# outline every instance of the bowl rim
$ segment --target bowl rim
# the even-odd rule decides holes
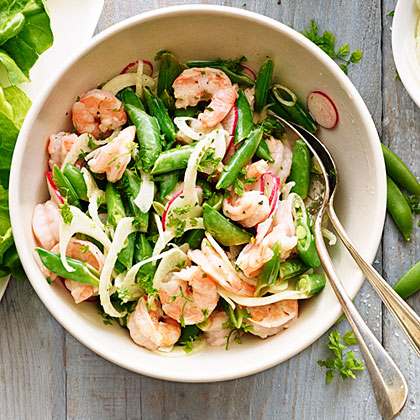
[[[372,160],[379,171],[378,176],[379,180],[376,197],[378,208],[383,210],[378,214],[370,236],[374,238],[372,249],[363,256],[372,263],[381,239],[386,209],[386,181],[385,168],[379,138],[374,123],[366,106],[360,95],[352,83],[333,60],[309,40],[288,26],[273,19],[256,13],[231,7],[211,5],[182,5],[158,9],[131,17],[108,28],[94,37],[67,60],[50,79],[32,106],[23,124],[15,149],[12,163],[9,188],[10,192],[10,216],[17,249],[21,258],[22,264],[34,289],[45,306],[58,322],[80,342],[101,357],[129,370],[152,377],[171,381],[186,382],[212,382],[228,380],[247,376],[271,368],[301,352],[312,344],[332,326],[342,312],[338,300],[325,317],[325,323],[314,328],[308,340],[297,348],[286,357],[280,358],[272,357],[254,364],[252,370],[244,364],[242,368],[217,375],[195,373],[196,376],[167,373],[152,366],[134,366],[122,358],[118,359],[97,347],[94,341],[75,328],[71,322],[62,316],[53,303],[47,300],[38,286],[37,282],[30,279],[36,277],[33,272],[33,253],[27,248],[24,232],[20,228],[19,223],[21,211],[18,201],[21,169],[23,162],[23,154],[31,127],[35,120],[35,115],[50,94],[58,80],[62,77],[73,63],[104,40],[125,29],[163,16],[202,13],[229,15],[264,25],[283,33],[310,51],[327,67],[351,97],[360,112],[360,117],[364,122],[373,152]],[[359,285],[350,297],[354,297],[363,284],[364,277],[361,272],[353,281]]]
[[[392,47],[392,51],[394,60],[398,74],[404,87],[415,104],[420,108],[420,74],[416,75],[412,67],[414,64],[420,71],[420,64],[416,63],[411,65],[407,62],[406,47],[407,38],[409,35],[408,31],[411,28],[407,28],[403,21],[406,15],[406,11],[413,7],[413,5],[417,8],[415,4],[415,0],[399,0],[397,3],[392,23],[392,37],[391,41]],[[417,10],[417,20],[420,15],[420,10]],[[413,42],[415,38],[413,34]]]

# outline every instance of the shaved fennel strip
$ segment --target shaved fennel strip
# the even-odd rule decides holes
[[[144,64],[142,60],[139,60],[136,74],[136,94],[140,96],[142,96],[143,90],[143,77]]]
[[[199,120],[189,117],[175,117],[174,120],[175,125],[177,126],[181,133],[185,135],[187,137],[193,140],[202,140],[205,135],[206,134],[202,133],[196,131],[187,124],[188,121],[197,121]]]
[[[146,213],[149,211],[152,205],[154,197],[154,190],[155,186],[149,173],[140,170],[141,178],[142,181],[139,192],[137,196],[134,200],[134,202],[140,210],[141,212]]]
[[[73,216],[70,224],[66,224],[61,216],[59,228],[60,246],[60,255],[61,261],[66,270],[70,272],[75,270],[69,266],[67,262],[66,255],[67,248],[71,238],[77,233],[85,234],[99,241],[104,247],[104,254],[106,255],[111,246],[111,242],[105,233],[101,229],[97,227],[93,220],[90,218],[78,208],[73,206],[69,206],[71,212]]]
[[[154,350],[154,354],[155,353],[163,357],[174,358],[183,357],[187,357],[202,351],[207,347],[207,342],[205,338],[201,337],[200,338],[193,342],[193,347],[191,351],[187,353],[185,351],[185,346],[172,346],[171,350],[166,350],[162,349]],[[196,345],[195,341],[197,341]]]
[[[81,134],[72,146],[71,150],[69,152],[66,156],[62,164],[60,169],[64,168],[67,163],[69,163],[73,164],[78,160],[81,153],[86,153],[91,151],[91,149],[88,144],[90,135],[86,133],[85,134]]]
[[[117,226],[113,240],[107,256],[106,257],[103,269],[100,278],[99,290],[100,302],[106,314],[115,317],[122,317],[126,314],[116,311],[111,302],[109,292],[110,290],[112,273],[119,253],[124,246],[126,240],[128,235],[136,231],[132,223],[135,218],[129,217],[125,217],[120,220]]]
[[[81,171],[86,184],[87,190],[87,194],[89,201],[88,210],[91,217],[103,231],[104,229],[104,223],[100,220],[98,212],[98,199],[105,201],[105,195],[104,191],[100,190],[97,185],[92,175],[86,168],[82,168]]]
[[[210,233],[206,231],[205,234],[206,238],[207,238],[211,245],[217,253],[228,266],[234,271],[236,271],[231,262],[227,256],[225,252],[213,237]]]
[[[216,285],[218,294],[234,309],[236,308],[236,304],[226,295],[225,291],[226,290],[221,287],[222,286]]]
[[[269,296],[263,297],[246,297],[237,295],[230,292],[223,288],[223,293],[229,298],[236,303],[245,306],[250,307],[261,306],[270,304],[278,302],[284,300],[306,299],[311,297],[305,293],[294,290],[287,290]]]
[[[114,281],[114,285],[119,297],[123,303],[127,303],[129,301],[133,301],[138,299],[145,294],[143,288],[137,284],[132,284],[126,285],[124,281],[125,277],[127,273],[127,270],[119,274],[118,274]],[[128,297],[125,292],[121,298],[119,291],[128,291]],[[109,294],[112,295],[112,293]]]
[[[126,74],[121,74],[111,79],[103,85],[101,90],[108,92],[115,96],[118,92],[127,87],[135,86],[137,81],[137,73],[124,73]]]
[[[183,260],[187,262],[188,258],[187,255],[179,248],[177,247],[170,250],[171,252],[167,251],[168,253],[162,260],[158,267],[154,276],[153,283],[153,288],[158,290],[161,284],[163,279],[168,273],[172,271],[176,268],[176,264]]]

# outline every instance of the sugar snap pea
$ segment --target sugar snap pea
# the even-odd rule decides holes
[[[127,269],[127,270],[131,268],[133,264],[133,259],[135,247],[136,237],[136,232],[133,232],[127,236],[127,245],[118,253],[117,260],[117,264],[116,265],[117,271],[121,272]]]
[[[271,155],[267,144],[264,139],[261,139],[261,140],[255,154],[256,157],[260,159],[263,159],[271,163],[274,163],[275,160],[274,159]]]
[[[235,131],[235,136],[234,143],[235,145],[245,139],[250,133],[254,127],[253,118],[253,114],[247,98],[244,93],[243,90],[239,90],[237,99],[236,104],[238,112],[238,118],[237,125]]]
[[[162,146],[160,134],[160,128],[158,122],[155,117],[153,117],[147,114],[142,110],[132,105],[126,104],[125,108],[130,119],[136,128],[137,136],[139,144],[140,157],[144,170],[149,170],[154,164],[162,150]]]
[[[121,99],[124,106],[127,105],[131,105],[142,110],[143,111],[145,111],[145,109],[142,101],[138,95],[136,94],[132,88],[129,87],[124,89],[121,92]]]
[[[313,268],[317,268],[320,264],[319,256],[316,249],[314,236],[312,230],[312,223],[302,199],[298,194],[294,194],[292,211],[294,218],[295,230],[298,240],[296,248],[298,252],[299,256],[306,265]]]
[[[68,162],[64,167],[63,172],[64,176],[68,179],[75,191],[79,199],[86,201],[88,201],[87,192],[87,187],[82,172],[78,168]]]
[[[157,93],[159,97],[166,91],[168,95],[172,96],[173,92],[172,84],[181,72],[181,68],[177,59],[173,54],[167,52],[160,55],[160,66],[157,84]]]
[[[387,208],[393,219],[406,240],[409,241],[411,233],[413,226],[413,217],[409,206],[405,198],[402,193],[397,186],[388,175],[387,177]]]
[[[386,167],[387,174],[397,183],[407,191],[415,195],[416,196],[420,196],[420,184],[416,178],[398,156],[383,144],[381,143],[383,153]]]
[[[158,177],[160,190],[160,198],[162,199],[164,198],[173,191],[176,186],[178,182],[179,176],[179,171],[173,171],[171,172],[167,172],[162,174]]]
[[[63,265],[59,254],[37,247],[35,250],[38,254],[43,265],[50,271],[61,277],[81,283],[94,286],[99,286],[99,279],[100,275],[98,271],[88,264],[79,260],[68,257],[66,257],[67,262],[74,271],[68,272]]]
[[[149,258],[152,256],[153,250],[145,234],[139,233],[135,245],[135,251],[134,255],[135,263],[137,263]],[[143,279],[153,279],[157,266],[152,264],[154,263],[152,261],[141,266],[137,274],[137,277]]]
[[[188,243],[190,248],[191,249],[195,249],[200,248],[200,247],[202,240],[205,236],[205,231],[202,229],[192,229],[194,230],[189,230],[183,235],[182,239],[182,243]]]
[[[193,118],[197,116],[197,115],[201,113],[200,109],[197,107],[189,107],[185,108],[179,108],[175,109],[174,113],[175,117],[189,117]]]
[[[271,83],[274,67],[274,61],[268,57],[262,65],[258,73],[256,82],[255,87],[255,110],[260,112],[267,103],[268,95]]]
[[[295,143],[292,156],[292,164],[290,173],[288,179],[289,182],[292,181],[296,183],[290,191],[296,193],[304,199],[307,197],[309,186],[310,169],[311,161],[308,147],[304,141],[299,138]]]
[[[214,210],[218,211],[222,208],[223,200],[224,199],[223,194],[219,193],[213,193],[210,198],[206,201],[207,204],[211,206]]]
[[[122,198],[116,187],[113,183],[108,182],[106,185],[105,194],[107,209],[108,219],[108,223],[115,227],[116,227],[118,223],[122,218],[126,217],[126,214]]]
[[[412,295],[417,292],[420,288],[420,260],[404,274],[399,281],[395,284],[394,289],[400,296],[404,299]]]
[[[225,246],[246,244],[251,240],[251,234],[240,228],[235,225],[208,204],[204,203],[203,206],[203,220],[205,228],[218,242]]]
[[[302,260],[295,258],[297,259],[291,259],[281,262],[280,267],[280,279],[283,281],[291,279],[300,275],[304,273],[309,270],[308,266],[304,264]]]
[[[271,87],[272,96],[274,99],[275,103],[285,111],[288,116],[286,119],[283,115],[277,114],[287,120],[294,122],[308,130],[309,132],[313,133],[318,129],[317,125],[307,110],[298,101],[297,97],[294,92],[286,87],[279,84],[276,84]],[[275,109],[272,107],[270,108],[276,113]]]
[[[246,166],[250,161],[255,153],[261,140],[263,132],[262,127],[259,127],[251,132],[249,136],[245,139],[223,170],[216,185],[216,189],[227,188],[233,185],[239,174],[242,168]]]
[[[191,61],[186,63],[189,68],[196,67],[202,68],[204,67],[208,67],[217,69],[221,70],[228,76],[232,83],[237,83],[238,85],[251,86],[255,85],[255,81],[246,75],[235,72],[227,67],[221,60],[217,61]]]
[[[280,243],[276,242],[272,248],[273,256],[270,260],[265,263],[262,268],[261,274],[258,278],[255,296],[261,296],[265,294],[271,285],[275,284],[278,278],[280,269],[281,259],[281,248]]]
[[[326,283],[326,279],[325,274],[321,273],[314,273],[312,274],[306,274],[300,277],[296,284],[296,290],[305,293],[308,297],[320,292],[324,288]]]
[[[63,198],[65,198],[69,204],[82,208],[79,201],[78,196],[71,183],[59,168],[56,164],[53,169],[52,174],[53,181],[55,185],[58,189]]]
[[[153,95],[153,94],[148,87],[144,87],[144,96],[146,100],[147,106],[150,114],[157,119],[159,125],[161,130],[165,137],[166,141],[165,148],[169,149],[174,142],[176,138],[176,134],[175,127],[163,102],[161,99]]]
[[[180,169],[185,169],[187,166],[189,158],[194,150],[195,144],[188,145],[174,148],[169,150],[162,152],[157,159],[151,172],[152,175],[155,175]]]

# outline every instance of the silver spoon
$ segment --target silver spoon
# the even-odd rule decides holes
[[[336,220],[338,221],[332,205],[338,179],[337,170],[329,152],[316,137],[302,129],[289,123],[268,110],[269,115],[279,120],[287,127],[304,140],[315,157],[323,175],[325,183],[325,191],[322,204],[315,219],[314,228],[316,247],[323,267],[330,281],[332,287],[354,332],[365,361],[369,374],[380,414],[386,420],[395,418],[403,410],[407,397],[407,384],[402,374],[394,362],[367,326],[347,294],[343,285],[336,273],[322,236],[322,218],[328,207],[329,214],[332,210]],[[339,236],[344,232],[345,238],[347,236],[339,223]],[[394,315],[395,311],[390,311]],[[361,260],[363,258],[358,254]],[[381,298],[382,294],[378,292]],[[366,274],[362,267],[362,271]],[[392,292],[394,291],[388,286]]]

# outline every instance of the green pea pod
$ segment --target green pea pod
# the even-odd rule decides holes
[[[286,111],[278,102],[274,96],[272,91],[270,91],[268,97],[269,109],[273,112],[278,116],[286,120],[286,121],[290,121],[290,117],[288,113]]]
[[[57,165],[55,165],[52,172],[52,178],[55,185],[58,189],[63,198],[67,200],[69,204],[82,208],[79,201],[78,196],[71,183],[59,168]]]
[[[205,236],[205,231],[202,229],[194,229],[192,230],[188,230],[184,235],[182,238],[182,243],[188,243],[190,248],[191,249],[195,249],[200,248],[201,244],[202,241]]]
[[[170,172],[164,173],[159,176],[160,196],[160,198],[163,199],[174,190],[178,182],[179,176],[179,171],[174,171]]]
[[[166,148],[169,149],[174,142],[176,138],[176,134],[175,127],[162,100],[159,98],[154,96],[148,87],[144,87],[144,94],[149,112],[152,116],[156,118],[162,132],[165,136],[166,140]]]
[[[128,270],[132,267],[133,263],[133,259],[135,247],[136,237],[136,232],[132,232],[129,236],[128,234],[127,242],[128,241],[127,245],[118,253],[117,261],[121,264],[123,268],[124,269],[119,272],[121,272],[127,269]]]
[[[409,241],[411,233],[413,226],[413,217],[409,206],[405,198],[402,193],[397,186],[388,175],[387,177],[387,208],[393,219],[406,240]]]
[[[280,280],[285,281],[291,279],[305,273],[310,268],[304,264],[300,259],[290,259],[285,261],[280,264]]]
[[[251,108],[243,90],[239,90],[238,94],[238,98],[236,102],[238,113],[238,119],[236,128],[235,133],[235,138],[234,143],[235,145],[243,140],[250,134],[254,127],[253,118],[253,114]]]
[[[288,116],[285,120],[291,121],[303,127],[313,134],[316,131],[318,127],[317,125],[309,113],[298,101],[297,97],[293,91],[282,85],[277,84],[272,86],[272,90],[271,91],[276,104],[282,108]],[[276,111],[271,106],[272,111],[276,113]],[[281,117],[283,115],[277,114]]]
[[[187,63],[188,68],[197,67],[201,68],[206,67],[214,68],[221,70],[228,76],[232,83],[236,83],[239,85],[248,86],[252,86],[256,83],[253,79],[246,75],[237,73],[230,69],[219,61],[214,62],[210,61],[191,61]]]
[[[108,219],[108,223],[115,227],[116,227],[118,223],[122,218],[126,217],[126,214],[122,198],[120,194],[113,183],[107,182],[105,190],[105,194],[107,209]]]
[[[256,157],[260,159],[263,159],[271,163],[274,163],[275,161],[271,155],[267,144],[264,139],[261,139],[259,145],[255,154]]]
[[[306,198],[308,193],[309,187],[309,182],[311,161],[308,147],[304,141],[299,138],[295,143],[292,156],[292,164],[290,174],[288,178],[289,183],[291,181],[296,182],[291,191],[299,195],[304,199]]]
[[[387,174],[396,182],[400,185],[407,191],[416,196],[420,197],[420,184],[416,178],[398,156],[383,144],[381,143],[383,154],[384,156]]]
[[[193,118],[200,114],[201,112],[198,107],[189,107],[185,108],[179,108],[175,109],[174,113],[175,117],[189,117]]]
[[[157,93],[160,98],[165,89],[171,96],[173,94],[173,90],[172,85],[174,81],[178,76],[181,72],[181,69],[177,59],[173,54],[168,52],[162,54],[160,58],[160,67],[158,79],[157,84]]]
[[[262,269],[261,274],[258,278],[255,296],[261,296],[265,294],[271,285],[275,284],[278,278],[280,269],[281,259],[281,248],[280,243],[276,242],[272,248],[273,253],[273,257],[263,265]]]
[[[326,282],[326,278],[325,274],[319,273],[312,274],[306,274],[300,277],[296,284],[296,289],[297,291],[305,293],[308,297],[318,293],[325,287]]]
[[[150,116],[140,109],[131,105],[126,105],[125,108],[130,119],[136,128],[139,145],[140,156],[144,170],[149,170],[154,164],[162,150],[162,145],[161,141],[159,124],[155,117]]]
[[[126,205],[128,212],[129,216],[135,218],[134,222],[133,222],[136,229],[141,232],[147,232],[149,221],[149,214],[141,212],[137,205],[136,205],[134,201],[138,195],[140,190],[141,180],[136,171],[126,169],[121,180],[120,179],[119,186],[124,193],[126,200]]]
[[[69,180],[76,193],[81,200],[88,201],[87,191],[87,187],[82,172],[78,168],[68,162],[64,167],[63,172],[64,176]]]
[[[213,196],[213,192],[212,187],[209,182],[200,177],[198,177],[196,181],[196,184],[200,187],[202,188],[203,194],[203,200],[207,200],[211,198]]]
[[[206,201],[207,204],[211,206],[214,210],[218,211],[222,208],[223,200],[224,199],[223,194],[219,193],[213,193],[211,197]]]
[[[69,257],[66,257],[67,262],[74,271],[68,272],[63,265],[59,254],[37,247],[35,250],[38,254],[43,265],[50,271],[61,277],[81,283],[94,286],[99,286],[99,281],[100,273],[89,264]]]
[[[160,97],[164,105],[171,113],[176,112],[175,101],[174,97],[170,95],[170,93],[166,90],[164,90]]]
[[[129,87],[124,89],[121,92],[121,99],[123,103],[124,106],[129,105],[131,105],[143,111],[145,111],[145,109],[142,101],[132,88]]]
[[[243,318],[241,314],[237,311],[237,308],[233,309],[223,298],[220,298],[220,302],[223,309],[228,316],[229,319],[231,324],[236,328],[240,328],[242,325]]]
[[[314,236],[312,230],[312,223],[301,197],[295,194],[293,201],[293,206],[292,210],[294,218],[295,230],[298,240],[296,248],[298,252],[299,256],[306,265],[313,268],[317,268],[320,264],[319,256],[316,249]]]
[[[417,292],[420,288],[420,260],[404,274],[399,281],[395,284],[394,289],[403,299],[405,299]]]
[[[151,257],[153,253],[153,250],[145,234],[138,234],[138,236],[135,245],[135,251],[134,255],[135,263],[137,263],[147,259]],[[143,279],[153,279],[157,266],[152,264],[154,262],[150,262],[142,266],[141,266],[137,274],[137,277]]]
[[[255,110],[259,112],[263,109],[267,102],[269,92],[273,74],[274,66],[274,61],[268,57],[262,65],[258,73],[256,82],[255,87]]]
[[[255,153],[262,138],[263,131],[261,126],[251,132],[251,134],[246,138],[225,167],[224,167],[222,172],[216,185],[216,189],[227,188],[233,185],[235,181],[238,177],[241,170],[243,168],[249,163]]]
[[[25,21],[26,21],[25,17],[23,13],[17,13],[9,18],[7,16],[7,12],[6,12],[5,22],[2,22],[2,28],[0,31],[0,46],[6,42],[10,39],[18,35],[25,25]]]
[[[187,166],[189,158],[194,150],[195,144],[189,145],[173,148],[164,152],[160,154],[153,167],[151,173],[153,175],[155,175],[180,169],[185,169]]]
[[[203,220],[205,228],[218,242],[225,246],[238,245],[244,244],[250,242],[252,235],[230,222],[230,221],[209,205],[205,203],[203,206]]]

